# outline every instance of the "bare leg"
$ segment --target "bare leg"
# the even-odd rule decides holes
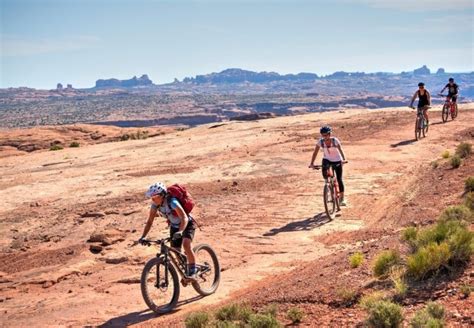
[[[188,238],[183,238],[183,247],[188,261],[188,265],[194,265],[195,263],[195,255],[192,249],[191,242],[192,241]]]

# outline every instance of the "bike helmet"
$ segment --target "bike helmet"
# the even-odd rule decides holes
[[[419,82],[421,83],[418,83],[419,88],[420,86],[424,86],[425,84],[423,82]]]
[[[449,82],[454,82],[454,78],[449,78]]]
[[[332,128],[328,125],[321,127],[320,132],[322,134],[327,134],[332,132]]]
[[[164,194],[167,192],[167,188],[166,187],[161,181],[150,186],[148,190],[145,195],[149,198],[150,197],[160,194]]]

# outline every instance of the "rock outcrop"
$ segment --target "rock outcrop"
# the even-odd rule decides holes
[[[96,81],[95,89],[96,88],[129,88],[141,86],[149,86],[153,85],[153,82],[149,79],[148,75],[145,74],[138,78],[135,75],[132,79],[124,80],[119,80],[114,78],[110,79],[100,79]]]

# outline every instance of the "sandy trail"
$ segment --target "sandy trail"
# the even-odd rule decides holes
[[[273,274],[290,270],[301,264],[344,248],[353,247],[357,241],[333,243],[330,247],[315,240],[321,236],[338,241],[338,233],[374,226],[403,199],[408,199],[415,187],[412,174],[426,166],[446,149],[453,149],[456,143],[443,136],[468,128],[474,119],[474,111],[463,106],[457,121],[440,124],[440,112],[432,113],[430,130],[427,138],[417,142],[412,141],[414,113],[407,109],[355,110],[339,113],[312,114],[244,123],[234,122],[215,127],[207,125],[150,139],[101,144],[55,152],[41,152],[0,159],[0,195],[2,202],[0,225],[2,254],[0,258],[0,279],[2,323],[7,326],[42,325],[121,325],[145,322],[152,325],[229,298],[233,293]],[[176,313],[156,318],[146,310],[137,281],[145,261],[154,255],[155,249],[131,245],[140,235],[147,216],[148,203],[142,195],[147,186],[158,179],[166,183],[181,182],[188,184],[198,203],[195,213],[205,227],[196,233],[196,243],[209,243],[217,250],[223,270],[221,284],[216,294],[199,300],[192,288],[181,289],[180,305]],[[350,163],[345,168],[345,181],[349,205],[336,220],[328,221],[323,214],[321,173],[307,169],[313,148],[318,127],[330,121],[341,140]],[[94,231],[113,229],[119,229],[122,238],[108,246],[99,254],[90,253],[86,242]],[[158,218],[150,235],[158,237],[167,233],[165,223]],[[105,260],[126,257],[121,264],[108,264]],[[100,212],[98,217],[88,217],[83,214]]]

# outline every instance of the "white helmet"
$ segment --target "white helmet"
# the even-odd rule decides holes
[[[145,195],[148,197],[148,198],[158,194],[164,194],[167,192],[167,188],[166,187],[161,181],[150,186],[148,190]]]

